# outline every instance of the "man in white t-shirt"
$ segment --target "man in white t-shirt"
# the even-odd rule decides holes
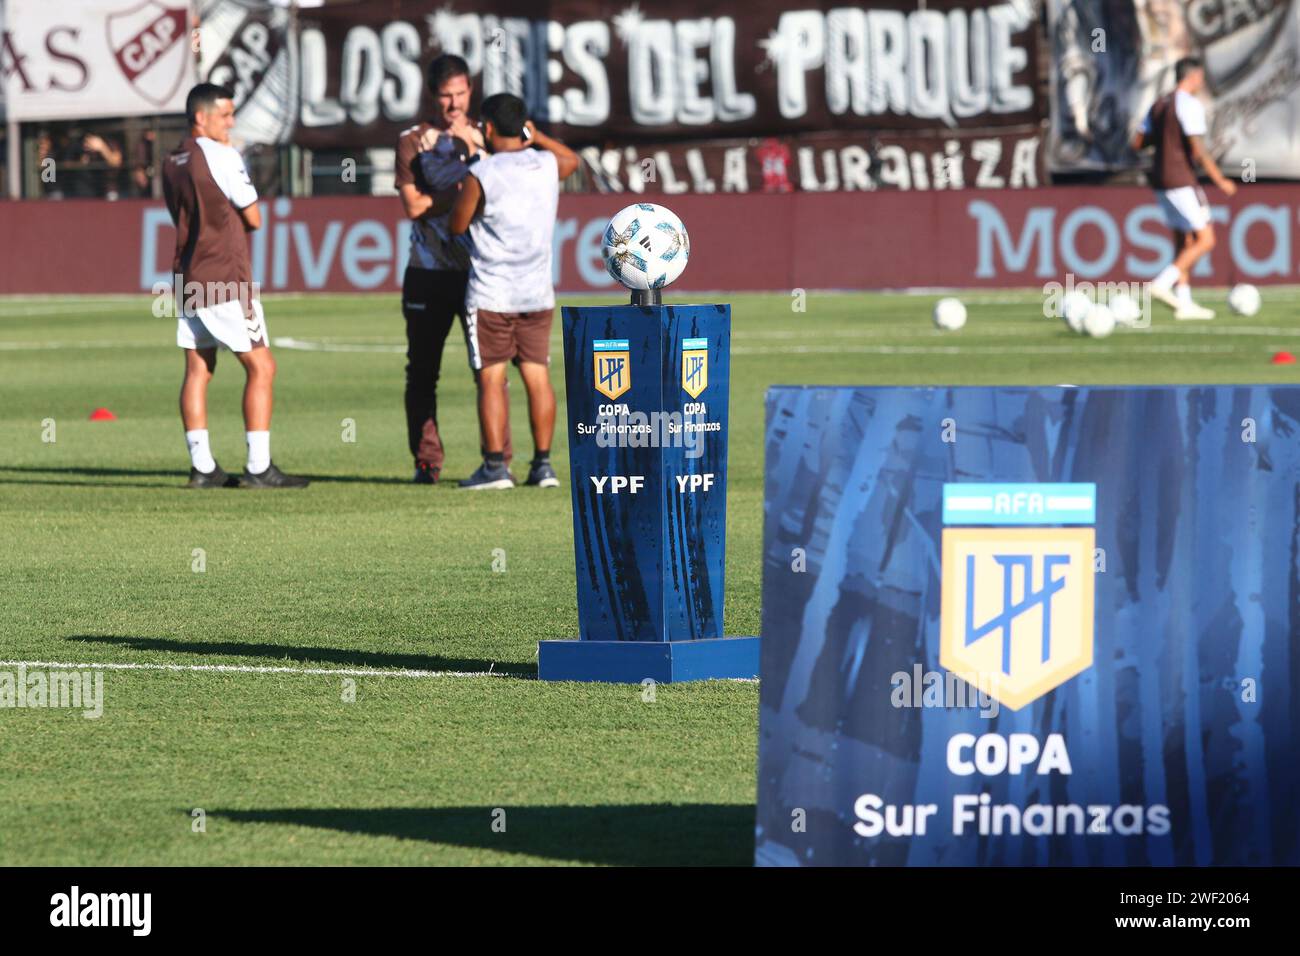
[[[517,363],[527,394],[535,452],[526,484],[542,488],[559,486],[548,456],[555,422],[555,399],[549,376],[549,341],[553,321],[552,246],[560,182],[574,172],[580,163],[576,154],[558,141],[538,131],[528,118],[524,101],[510,94],[497,94],[484,100],[480,112],[485,144],[492,154],[473,164],[450,213],[449,230],[456,235],[469,231],[472,241],[465,328],[470,364],[480,377],[479,412],[485,447],[485,463],[460,486],[472,489],[511,489],[515,484],[504,459],[506,362]]]
[[[1152,145],[1156,153],[1149,178],[1174,239],[1175,259],[1151,282],[1151,296],[1174,308],[1176,319],[1213,319],[1214,312],[1191,301],[1190,275],[1195,263],[1215,246],[1215,239],[1208,202],[1197,180],[1197,163],[1229,198],[1236,193],[1236,185],[1224,177],[1203,143],[1207,130],[1205,109],[1196,95],[1204,86],[1204,69],[1199,59],[1188,57],[1175,65],[1176,90],[1157,100],[1141,124],[1132,144],[1136,151]]]

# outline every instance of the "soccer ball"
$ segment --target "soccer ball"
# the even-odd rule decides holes
[[[1091,306],[1083,320],[1083,331],[1089,336],[1095,338],[1103,338],[1111,334],[1115,330],[1116,320],[1112,311],[1106,304],[1098,303]]]
[[[950,297],[938,300],[933,311],[933,322],[938,329],[946,331],[953,331],[961,329],[966,322],[967,316],[966,308],[960,300]]]
[[[1116,323],[1126,327],[1133,327],[1141,317],[1142,313],[1141,308],[1131,296],[1125,293],[1117,293],[1112,296],[1107,303]]]
[[[690,251],[688,234],[680,219],[665,207],[651,203],[636,203],[621,210],[609,222],[603,235],[602,254],[608,273],[629,290],[661,289],[676,280],[686,267]]]
[[[1068,293],[1063,297],[1061,309],[1062,318],[1072,332],[1079,333],[1083,332],[1083,323],[1086,316],[1094,304],[1090,298],[1082,292],[1076,290]]]
[[[1238,284],[1231,289],[1228,298],[1228,303],[1231,310],[1236,314],[1248,317],[1253,316],[1259,311],[1261,304],[1261,295],[1255,286],[1248,284]]]

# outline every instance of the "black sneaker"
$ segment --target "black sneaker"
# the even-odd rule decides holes
[[[241,488],[302,488],[308,485],[310,480],[305,477],[286,475],[271,463],[265,471],[256,474],[252,474],[245,470],[239,484]]]
[[[202,489],[232,487],[237,483],[235,479],[223,470],[219,465],[214,462],[214,469],[210,472],[204,473],[192,467],[187,488],[193,488]]]
[[[435,484],[439,481],[440,470],[427,462],[417,462],[412,482],[416,484],[427,485]]]
[[[535,461],[531,463],[526,485],[542,488],[559,487],[558,477],[549,461]]]
[[[459,482],[459,487],[474,490],[503,489],[514,488],[515,482],[505,463],[492,467],[485,462],[470,477]]]

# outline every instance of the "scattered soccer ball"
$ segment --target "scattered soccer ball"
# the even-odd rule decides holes
[[[962,302],[955,298],[949,297],[938,300],[933,311],[933,322],[938,329],[945,331],[955,331],[960,329],[965,325],[967,318],[967,311]]]
[[[1086,316],[1095,304],[1085,293],[1076,290],[1066,294],[1062,300],[1061,309],[1063,319],[1072,332],[1079,333],[1083,332],[1083,323]]]
[[[1083,330],[1089,337],[1098,338],[1103,338],[1111,334],[1115,330],[1116,320],[1111,309],[1106,304],[1098,303],[1091,306],[1083,321]]]
[[[690,251],[687,231],[678,217],[665,207],[651,203],[637,203],[621,210],[609,222],[603,236],[602,253],[606,268],[610,275],[630,290],[661,289],[676,280],[686,267]]]
[[[1238,284],[1231,289],[1228,298],[1228,303],[1231,310],[1236,314],[1248,317],[1256,315],[1261,307],[1261,295],[1255,286],[1248,284]]]
[[[1132,297],[1125,293],[1117,293],[1111,296],[1107,304],[1114,318],[1116,324],[1126,327],[1134,327],[1142,315],[1141,307]]]

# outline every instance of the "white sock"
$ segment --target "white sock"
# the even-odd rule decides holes
[[[251,474],[259,474],[266,471],[270,464],[270,431],[247,431],[246,435],[248,448],[247,471]]]
[[[1177,286],[1176,291],[1177,297],[1180,303],[1185,304],[1191,304],[1192,301],[1189,283],[1182,283]]]
[[[216,465],[210,449],[208,429],[197,429],[184,432],[193,468],[201,472],[210,473],[215,469]]]
[[[1153,281],[1153,285],[1161,288],[1168,289],[1173,287],[1175,283],[1179,281],[1181,274],[1177,267],[1171,264],[1164,269]]]

